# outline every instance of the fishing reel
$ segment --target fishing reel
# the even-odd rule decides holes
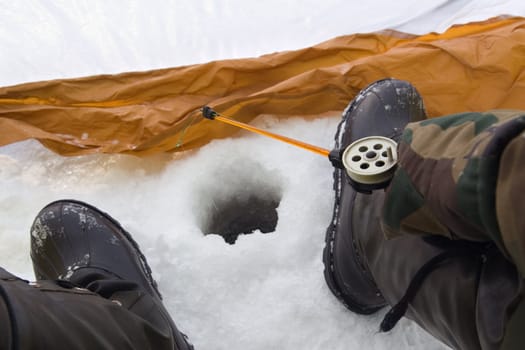
[[[348,180],[351,186],[358,192],[370,194],[374,190],[386,188],[390,182],[397,166],[397,143],[389,138],[378,136],[371,136],[356,140],[344,149],[336,149],[331,151],[328,157],[334,167],[345,170],[348,176]]]

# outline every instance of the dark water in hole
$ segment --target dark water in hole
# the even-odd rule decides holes
[[[273,198],[260,198],[253,195],[247,199],[241,200],[236,198],[232,198],[226,202],[215,203],[212,214],[204,234],[217,234],[222,236],[227,243],[234,244],[240,234],[249,234],[259,229],[263,233],[267,233],[275,231],[278,220],[277,208],[280,201]]]

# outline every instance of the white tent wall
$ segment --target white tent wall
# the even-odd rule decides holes
[[[212,60],[257,56],[277,51],[297,49],[315,44],[339,35],[374,31],[390,28],[416,33],[444,30],[452,24],[481,20],[501,14],[525,14],[525,4],[516,0],[419,0],[403,0],[399,1],[373,0],[365,2],[333,0],[318,1],[310,0],[270,0],[266,1],[218,0],[114,1],[10,1],[2,0],[0,35],[2,50],[0,58],[0,85],[5,86],[23,82],[107,73],[153,69],[200,63]]]
[[[382,314],[366,318],[352,314],[336,301],[324,283],[321,258],[325,230],[331,217],[333,196],[330,164],[323,158],[262,137],[247,134],[243,137],[213,142],[197,151],[175,156],[163,155],[141,158],[119,155],[98,155],[68,158],[57,156],[32,140],[0,148],[0,266],[27,279],[33,278],[29,254],[29,228],[36,213],[48,202],[61,198],[73,198],[89,202],[112,214],[134,235],[150,261],[169,310],[178,325],[199,349],[438,349],[445,348],[410,321],[403,320],[390,334],[379,334],[377,330]],[[250,1],[175,0],[171,1],[0,1],[0,86],[39,80],[152,69],[199,63],[219,59],[253,56],[312,45],[339,35],[393,28],[414,33],[442,31],[454,23],[463,23],[505,14],[525,16],[525,2],[520,0],[432,1],[335,1],[288,0]],[[241,236],[235,245],[229,245],[216,235],[203,236],[201,228],[211,203],[228,201],[234,196],[262,193],[280,199],[276,232]],[[280,123],[270,117],[257,119],[258,126],[330,149],[339,116],[310,121],[292,119]]]

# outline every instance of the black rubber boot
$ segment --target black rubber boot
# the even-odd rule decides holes
[[[366,237],[369,232],[380,231],[379,220],[376,208],[382,205],[376,201],[377,196],[369,196],[355,191],[350,184],[348,176],[344,170],[336,168],[334,172],[334,181],[335,199],[333,219],[326,232],[326,243],[323,253],[324,273],[328,286],[336,297],[351,311],[361,314],[372,314],[386,305],[385,300],[374,282],[367,261],[362,257],[363,253],[360,236]],[[335,137],[335,148],[342,150],[356,140],[370,136],[381,136],[390,138],[397,142],[405,126],[410,122],[422,120],[426,118],[422,99],[413,86],[407,82],[391,79],[385,79],[372,84],[360,92],[343,113],[342,120],[339,125]]]
[[[148,326],[162,330],[171,328],[172,342],[175,349],[191,349],[184,336],[176,327],[163,305],[161,297],[146,260],[136,243],[117,221],[98,209],[85,203],[69,200],[61,200],[48,205],[38,214],[31,229],[31,256],[37,280],[57,280],[57,284],[66,288],[84,288],[127,309],[140,318],[145,320]]]

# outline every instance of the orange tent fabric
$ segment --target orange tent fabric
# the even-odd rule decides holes
[[[453,27],[441,34],[413,35],[392,31],[342,36],[309,48],[267,55],[257,58],[226,60],[168,69],[39,82],[0,88],[0,146],[34,137],[54,151],[64,155],[77,155],[99,152],[143,155],[157,152],[190,150],[217,138],[230,136],[239,130],[228,125],[203,119],[198,109],[207,104],[222,114],[244,122],[263,114],[271,114],[283,118],[291,116],[318,117],[328,113],[339,114],[360,89],[379,78],[392,77],[411,81],[423,96],[429,115],[434,116],[465,111],[481,111],[489,109],[525,109],[525,18],[495,18],[495,19]]]

